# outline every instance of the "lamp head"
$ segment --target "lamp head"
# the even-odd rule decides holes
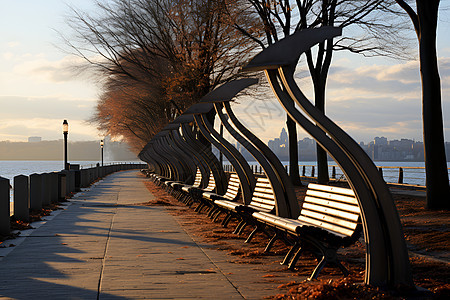
[[[68,133],[68,124],[67,120],[64,120],[63,123],[63,133],[66,134]]]

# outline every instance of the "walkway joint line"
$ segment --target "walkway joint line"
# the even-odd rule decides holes
[[[111,236],[112,229],[114,222],[115,216],[116,218],[118,208],[117,204],[119,199],[120,189],[117,193],[116,200],[116,205],[113,216],[112,216],[110,224],[108,231],[107,237],[103,254],[102,260],[102,264],[100,270],[98,285],[97,291],[97,295],[96,299],[99,300],[101,291],[101,287],[103,275],[103,273],[106,261],[106,256],[109,243]]]

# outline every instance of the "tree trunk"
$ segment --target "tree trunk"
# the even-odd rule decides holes
[[[297,136],[296,123],[288,115],[286,123],[288,132],[289,155],[289,172],[291,181],[294,186],[300,186],[302,185],[299,174],[298,159],[298,151]]]
[[[318,172],[317,179],[319,184],[329,184],[329,175],[328,168],[327,153],[321,146],[317,144],[317,150],[316,148],[317,158],[317,174]],[[322,112],[325,113],[325,86],[319,82],[314,82],[315,107]],[[320,79],[316,80],[319,81]]]
[[[423,129],[427,194],[427,208],[434,209],[450,209],[450,191],[449,180],[446,161],[443,128],[442,110],[440,80],[438,68],[436,46],[436,32],[438,16],[439,0],[417,1],[417,13],[420,24],[419,41],[420,67],[422,83]]]

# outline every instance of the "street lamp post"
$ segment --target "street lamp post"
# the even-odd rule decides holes
[[[67,146],[68,128],[68,124],[67,120],[64,120],[63,122],[63,126],[64,144],[64,168],[65,170],[69,170],[70,168],[68,162],[68,155]]]
[[[100,144],[101,148],[101,165],[103,168],[104,160],[104,151],[103,153],[104,149],[104,140],[101,140]]]

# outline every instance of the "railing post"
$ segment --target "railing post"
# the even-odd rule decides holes
[[[16,219],[25,222],[29,222],[29,187],[28,185],[29,181],[27,176],[19,175],[14,177],[13,182],[14,180],[14,215]]]
[[[315,166],[312,166],[311,173],[311,177],[315,177]]]
[[[403,168],[400,167],[399,169],[399,173],[398,182],[399,184],[403,184],[404,173]]]
[[[61,172],[60,172],[56,175],[58,175],[58,201],[64,201],[67,193],[66,192],[66,187],[67,187],[66,183],[67,177],[65,173]]]
[[[306,168],[304,164],[302,167],[302,176],[304,177],[306,174]]]
[[[58,173],[54,172],[52,173],[50,173],[51,187],[51,202],[54,203],[58,202],[59,200],[59,193],[58,195],[59,187],[58,180],[59,176]]]
[[[6,236],[10,234],[10,183],[9,179],[4,178],[0,176],[0,235]]]
[[[42,173],[41,176],[41,198],[42,206],[45,206],[50,205],[50,201],[49,192],[50,188],[49,183],[49,174],[47,173]]]
[[[41,210],[42,208],[42,179],[40,174],[31,174],[29,178],[30,180],[30,186],[29,190],[30,194],[30,209],[35,210]]]
[[[336,170],[335,166],[332,166],[332,176],[331,176],[334,180],[336,177]]]

